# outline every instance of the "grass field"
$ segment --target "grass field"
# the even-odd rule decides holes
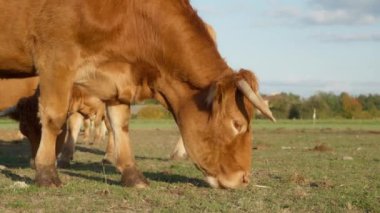
[[[34,171],[29,168],[29,146],[26,140],[18,141],[13,139],[18,124],[8,120],[0,120],[0,175],[0,212],[380,212],[380,121],[318,121],[314,124],[310,121],[279,121],[276,125],[265,121],[254,121],[254,142],[253,163],[251,184],[246,189],[232,190],[211,189],[205,183],[201,174],[190,161],[169,161],[168,157],[179,135],[175,123],[170,120],[133,120],[131,126],[132,143],[138,166],[150,182],[150,187],[142,190],[122,187],[119,183],[120,176],[113,167],[108,165],[102,166],[101,161],[105,144],[92,146],[78,145],[73,164],[70,169],[60,169],[59,173],[64,185],[59,189],[39,188],[33,185]],[[24,188],[18,185],[23,182],[28,185]]]

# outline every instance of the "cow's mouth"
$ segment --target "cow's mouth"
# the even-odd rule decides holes
[[[249,182],[249,176],[247,172],[240,171],[233,174],[228,176],[228,177],[224,175],[220,175],[217,177],[207,175],[205,179],[206,182],[213,188],[214,188],[234,189],[247,186]]]

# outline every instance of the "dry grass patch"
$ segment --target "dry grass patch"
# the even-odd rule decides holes
[[[310,149],[311,151],[322,152],[329,152],[334,150],[326,145],[327,144],[321,143],[323,144],[319,144],[314,147],[315,148]]]
[[[302,175],[296,172],[294,173],[290,176],[290,178],[289,182],[294,183],[298,185],[303,186],[307,185],[309,183],[308,179],[307,179]]]
[[[256,144],[258,145],[254,145],[253,148],[255,150],[266,150],[271,147],[270,145],[266,144]]]

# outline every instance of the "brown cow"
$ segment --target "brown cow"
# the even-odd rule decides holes
[[[83,118],[95,117],[95,129],[100,129],[102,120],[105,119],[104,113],[105,107],[103,102],[96,98],[84,92],[79,87],[74,87],[74,89],[69,110],[70,114],[67,121],[67,125],[60,135],[57,144],[56,152],[57,156],[62,150],[58,160],[58,165],[65,167],[69,166],[70,161],[73,156],[74,148],[79,132]],[[38,114],[38,105],[39,91],[38,88],[32,96],[21,98],[15,107],[11,107],[11,110],[6,110],[7,112],[2,114],[9,114],[14,119],[20,122],[19,127],[20,131],[28,138],[31,145],[31,166],[34,167],[34,161],[41,138],[41,126]],[[95,143],[99,143],[100,139],[100,134],[95,136]],[[109,143],[112,139],[108,139]],[[110,129],[109,124],[107,129]],[[111,154],[106,154],[105,157]]]
[[[0,25],[2,29],[0,36],[0,76],[27,75],[39,74],[41,93],[39,110],[42,124],[42,136],[36,159],[36,181],[39,186],[61,185],[55,165],[55,141],[66,119],[69,106],[70,92],[74,83],[82,85],[102,100],[107,101],[107,112],[110,117],[110,123],[115,133],[116,167],[122,174],[122,184],[129,186],[141,186],[146,185],[145,177],[138,171],[129,143],[127,122],[129,115],[126,110],[131,95],[125,79],[118,77],[128,66],[133,74],[133,80],[136,85],[147,85],[154,93],[156,99],[169,108],[176,120],[189,156],[206,177],[209,184],[214,187],[236,188],[248,183],[251,164],[251,142],[252,136],[250,125],[254,105],[265,115],[274,120],[269,109],[263,103],[259,95],[256,77],[249,71],[234,72],[226,63],[218,52],[216,46],[203,23],[187,0],[117,0],[113,1],[95,0],[34,0],[14,1],[0,0],[0,10],[8,12],[0,14]]]
[[[38,108],[38,95],[34,95],[39,81],[39,77],[28,77],[30,78],[15,79],[17,78],[9,79],[0,79],[0,117],[10,113],[19,120],[21,120],[20,128],[27,136],[31,142],[32,154],[32,160],[35,157],[37,150],[41,134],[39,120],[37,116]],[[95,132],[93,141],[89,137],[86,141],[92,143],[98,143],[102,138],[101,126],[105,110],[105,104],[97,98],[86,93],[79,88],[77,86],[73,93],[71,102],[73,106],[70,107],[70,112],[78,114],[70,116],[67,130],[70,134],[69,140],[69,144],[76,141],[77,135],[81,126],[81,120],[84,118],[88,119],[93,118],[95,127],[93,131]],[[18,113],[12,113],[15,109],[12,107],[16,106],[20,99],[22,99],[18,106]],[[71,152],[69,156],[73,156]],[[30,97],[26,99],[21,98]],[[73,130],[76,133],[72,133]]]

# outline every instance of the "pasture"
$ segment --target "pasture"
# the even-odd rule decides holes
[[[15,140],[17,124],[9,120],[0,120],[0,212],[380,212],[380,121],[319,121],[314,124],[310,121],[280,121],[276,124],[259,120],[253,120],[254,139],[253,164],[251,182],[247,188],[234,190],[211,189],[206,185],[201,174],[189,160],[169,161],[169,155],[179,136],[177,128],[172,120],[131,120],[131,139],[138,166],[150,182],[150,187],[146,189],[123,188],[119,183],[120,176],[112,166],[100,163],[104,153],[105,143],[92,146],[78,144],[73,163],[70,169],[60,169],[59,174],[64,184],[62,188],[39,188],[33,185],[34,171],[29,168],[29,143],[25,140]]]

